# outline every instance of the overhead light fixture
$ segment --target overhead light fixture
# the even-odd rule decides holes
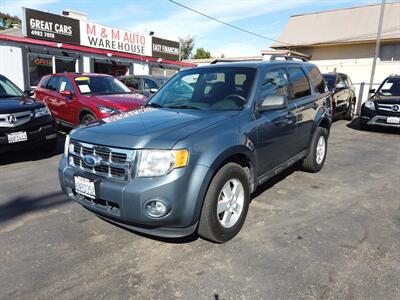
[[[106,54],[108,57],[112,57],[114,55],[112,53],[108,53]]]
[[[58,43],[56,45],[58,48],[62,48],[63,44],[62,43]]]

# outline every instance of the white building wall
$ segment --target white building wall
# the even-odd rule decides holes
[[[335,71],[349,75],[356,89],[356,95],[359,95],[361,82],[365,83],[362,102],[367,100],[369,88],[369,84],[372,68],[373,58],[372,58],[350,59],[322,60],[312,60],[311,62],[317,65],[322,73],[334,72]],[[382,81],[388,76],[392,74],[400,74],[400,61],[382,61],[378,60],[377,63],[374,78],[374,83],[373,88],[377,88]]]
[[[8,78],[18,86],[22,90],[24,90],[24,80],[23,65],[22,52],[21,48],[12,46],[0,45],[0,73]]]
[[[149,75],[150,70],[149,65],[150,64],[146,63],[135,62],[134,61],[133,66],[134,75]]]
[[[83,64],[83,72],[86,73],[92,72],[91,71],[91,58],[87,56],[83,56],[82,58]]]

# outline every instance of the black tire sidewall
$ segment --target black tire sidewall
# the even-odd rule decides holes
[[[208,190],[205,198],[205,202],[203,206],[202,217],[206,217],[208,222],[209,228],[213,237],[212,241],[221,242],[225,242],[233,238],[241,229],[244,223],[248,210],[250,199],[250,187],[248,178],[243,168],[238,165],[233,163],[229,163],[219,170],[213,179]],[[232,227],[226,228],[221,225],[218,219],[217,210],[218,198],[223,187],[229,179],[236,179],[240,181],[244,189],[244,201],[241,215],[237,221]]]
[[[313,169],[317,172],[321,170],[325,162],[327,154],[328,147],[327,138],[327,130],[321,127],[318,127],[315,133],[313,138],[311,150],[312,152],[312,161],[314,165]],[[316,152],[317,146],[319,139],[322,135],[324,137],[325,145],[325,150],[324,157],[321,163],[319,164],[317,163],[316,158]]]
[[[89,124],[91,122],[96,120],[96,117],[91,114],[85,114],[82,118],[80,124],[83,125]],[[85,121],[86,118],[90,119],[87,121]]]

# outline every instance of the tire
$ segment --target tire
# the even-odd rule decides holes
[[[233,163],[228,163],[221,168],[216,174],[212,180],[206,194],[200,218],[198,230],[198,234],[203,238],[216,243],[223,243],[233,238],[239,232],[243,225],[246,217],[250,200],[250,185],[248,177],[245,171],[240,165]],[[224,200],[229,194],[232,198]],[[217,209],[222,211],[218,214]],[[235,198],[235,191],[237,191],[237,195]]]
[[[315,132],[310,146],[308,156],[304,160],[301,167],[304,171],[312,173],[316,173],[320,171],[324,164],[326,158],[327,152],[327,129],[320,127],[318,127]],[[322,146],[324,148],[318,148]]]
[[[349,106],[344,116],[344,119],[347,120],[351,121],[354,117],[355,111],[355,102],[356,101],[352,100],[349,102]]]
[[[56,138],[48,142],[43,146],[40,147],[40,152],[45,153],[51,153],[55,152],[56,149],[58,144],[57,140],[59,140]]]
[[[89,113],[87,113],[82,116],[80,121],[80,125],[86,125],[96,120],[96,117],[93,115]]]

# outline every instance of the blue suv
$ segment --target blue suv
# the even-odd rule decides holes
[[[115,115],[72,131],[66,140],[64,156],[59,163],[59,177],[62,189],[69,197],[102,218],[122,226],[148,234],[165,237],[179,237],[189,235],[196,231],[203,238],[219,243],[228,241],[239,232],[246,218],[251,194],[261,184],[290,166],[300,161],[304,170],[317,173],[323,166],[327,152],[327,143],[331,122],[331,106],[329,92],[317,67],[311,63],[289,60],[264,62],[236,62],[210,65],[181,71],[165,84],[147,103],[143,108]]]

